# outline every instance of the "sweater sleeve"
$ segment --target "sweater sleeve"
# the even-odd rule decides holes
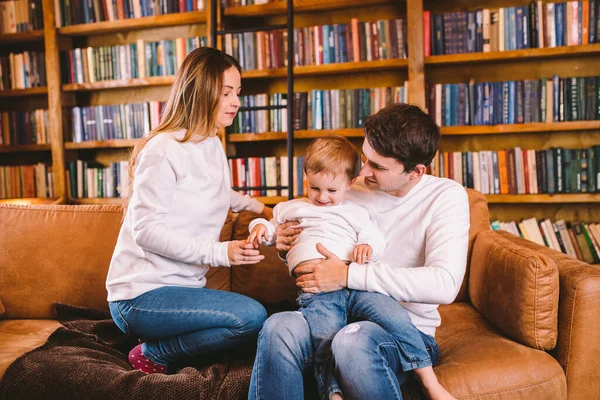
[[[253,212],[259,214],[263,212],[264,206],[262,203],[255,199],[254,199],[247,195],[243,195],[235,190],[231,189],[230,197],[231,203],[231,209],[235,212],[243,211],[244,210]]]
[[[399,265],[394,266],[380,262],[378,263],[360,264],[352,263],[349,268],[348,277],[348,288],[386,294],[401,302],[411,302],[433,304],[448,304],[452,302],[458,293],[465,273],[469,228],[469,206],[466,191],[462,188],[457,188],[444,194],[445,200],[433,214],[431,222],[426,229],[425,258],[425,265],[414,268],[403,268]]]
[[[366,210],[362,209],[364,215],[363,216],[358,235],[357,244],[369,244],[373,250],[371,258],[372,262],[378,261],[383,255],[386,248],[386,244],[385,237],[378,228],[374,220],[370,216]]]
[[[134,187],[128,210],[131,214],[131,226],[134,242],[143,249],[172,259],[191,264],[218,266],[230,266],[227,251],[228,242],[220,242],[210,239],[198,237],[189,237],[167,227],[165,219],[168,212],[178,179],[182,179],[185,173],[182,162],[182,157],[171,142],[165,142],[153,147],[148,146],[139,154],[134,183]]]

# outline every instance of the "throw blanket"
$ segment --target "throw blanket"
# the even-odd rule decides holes
[[[55,303],[57,318],[64,326],[59,328],[50,336],[45,344],[23,355],[10,365],[0,384],[0,400],[57,399],[66,400],[145,399],[181,399],[247,399],[253,356],[248,350],[246,354],[226,355],[221,353],[219,359],[209,358],[194,362],[193,366],[182,367],[173,375],[154,374],[147,375],[132,368],[127,361],[128,351],[137,344],[137,339],[127,336],[118,329],[107,312]]]

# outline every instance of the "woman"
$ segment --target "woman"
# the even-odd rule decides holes
[[[111,314],[116,324],[123,332],[142,338],[144,342],[132,349],[128,360],[135,368],[147,373],[167,373],[167,366],[177,360],[227,348],[256,336],[266,318],[266,311],[258,302],[236,293],[207,289],[205,276],[210,267],[254,264],[265,258],[246,241],[219,242],[218,238],[229,209],[236,211],[247,210],[262,213],[265,207],[257,201],[232,190],[227,161],[221,144],[216,135],[218,129],[231,125],[240,105],[241,68],[236,60],[216,49],[203,47],[195,50],[186,57],[177,75],[160,124],[135,147],[130,162],[130,173],[133,178],[133,190],[111,262],[106,283]]]

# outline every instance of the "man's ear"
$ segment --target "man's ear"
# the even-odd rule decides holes
[[[410,174],[410,178],[413,179],[418,178],[425,174],[426,170],[426,166],[423,164],[417,164],[413,170]]]

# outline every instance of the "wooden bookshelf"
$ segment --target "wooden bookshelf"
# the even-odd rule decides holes
[[[512,61],[517,62],[522,59],[538,59],[543,60],[555,58],[565,58],[582,56],[600,54],[600,44],[587,44],[589,45],[571,46],[566,46],[551,48],[541,48],[517,50],[492,52],[482,53],[483,52],[429,56],[425,58],[425,65],[463,64],[472,63],[486,63],[502,61]]]
[[[8,153],[27,152],[31,152],[48,151],[52,150],[50,144],[29,144],[27,145],[0,146],[0,153]]]
[[[0,34],[0,45],[13,45],[22,43],[33,42],[40,42],[44,40],[44,30],[34,30],[36,31],[23,32],[4,34]]]
[[[47,205],[58,204],[62,203],[62,199],[56,198],[14,198],[12,199],[0,199],[0,204],[28,205]]]
[[[65,142],[65,149],[69,150],[92,149],[127,148],[131,148],[135,146],[139,141],[139,139],[119,139],[115,140],[94,141],[72,142]]]
[[[345,9],[370,5],[391,4],[394,0],[294,0],[294,12],[303,12]],[[232,17],[254,17],[261,16],[282,15],[287,12],[287,6],[285,2],[275,2],[277,3],[259,4],[255,5],[231,7],[225,8],[223,12],[225,16]]]
[[[33,88],[24,89],[4,90],[0,90],[0,99],[2,98],[23,97],[30,96],[47,95],[48,91],[47,87],[37,87]]]
[[[112,21],[105,21],[87,24],[81,24],[62,27],[58,29],[59,35],[70,36],[85,36],[98,35],[110,33],[153,28],[205,23],[207,19],[205,10],[204,11],[192,12],[169,14],[131,19],[127,19]]]
[[[294,139],[310,139],[327,136],[336,135],[347,137],[362,137],[364,136],[362,128],[352,128],[348,129],[324,130],[294,130]],[[267,132],[263,133],[230,134],[228,134],[228,141],[232,143],[263,141],[267,141],[286,140],[287,136],[287,132]]]
[[[169,86],[173,84],[175,77],[173,76],[160,76],[158,77],[137,78],[120,80],[108,80],[91,83],[86,83],[66,84],[62,85],[62,90],[65,92],[92,91],[127,88],[162,86]]]
[[[600,202],[600,193],[575,193],[571,194],[532,194],[510,195],[485,195],[489,203],[494,204],[503,203],[507,204],[530,203],[581,203]]]
[[[518,124],[492,125],[461,126],[440,127],[441,135],[463,135],[502,134],[515,134],[529,132],[546,132],[569,131],[579,131],[600,130],[600,121],[571,121],[567,122],[538,123]]]

